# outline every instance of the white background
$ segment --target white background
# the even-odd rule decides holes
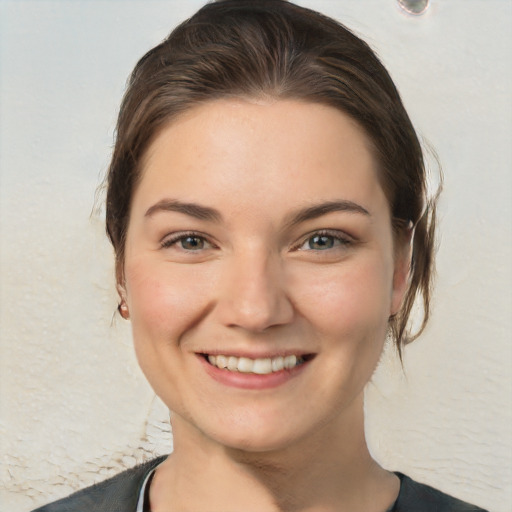
[[[166,412],[144,381],[132,353],[128,323],[112,317],[116,307],[112,253],[103,233],[102,212],[94,209],[95,191],[108,164],[116,113],[126,78],[139,57],[168,34],[171,28],[202,5],[202,1],[103,0],[0,0],[0,291],[1,353],[0,366],[1,510],[23,512],[116,472],[156,453],[169,452],[171,443],[166,424]],[[441,205],[441,237],[434,316],[427,334],[406,350],[405,375],[391,353],[386,355],[367,393],[368,434],[373,454],[386,466],[497,512],[512,510],[512,384],[511,380],[512,258],[511,164],[512,2],[508,0],[433,0],[430,10],[420,18],[403,14],[394,0],[311,0],[299,2],[336,17],[365,37],[390,69],[418,131],[437,149],[445,174],[445,190]]]

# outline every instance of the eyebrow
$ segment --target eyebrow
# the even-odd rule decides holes
[[[288,222],[289,226],[294,226],[303,222],[314,219],[333,212],[346,212],[360,214],[370,217],[371,216],[368,210],[356,203],[348,200],[338,200],[334,201],[329,201],[298,210],[296,213],[292,214]]]
[[[333,212],[345,212],[361,214],[365,216],[371,216],[367,209],[356,203],[348,200],[339,200],[335,201],[329,201],[303,208],[290,215],[287,224],[291,227],[306,221],[314,219]],[[177,212],[202,220],[217,222],[222,221],[222,216],[219,211],[213,208],[204,206],[194,203],[184,202],[172,199],[163,199],[152,206],[145,212],[145,217],[150,217],[159,212]]]
[[[145,212],[145,217],[150,217],[159,212],[177,212],[202,220],[217,222],[221,221],[222,219],[220,212],[215,209],[193,203],[182,202],[174,199],[163,199],[152,206]]]

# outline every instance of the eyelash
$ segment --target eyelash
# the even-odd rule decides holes
[[[347,247],[354,243],[353,239],[345,234],[336,230],[321,230],[310,233],[302,238],[300,242],[293,247],[292,250],[309,250],[317,252],[322,252],[328,250],[334,250],[341,247]],[[189,231],[176,233],[164,239],[160,244],[162,248],[169,248],[188,238],[194,238],[202,241],[210,246],[215,248],[216,246],[208,240],[206,236],[199,232]],[[316,237],[327,237],[333,239],[333,246],[322,249],[302,249],[303,246]],[[180,247],[181,250],[192,253],[194,252],[198,252],[203,249],[202,247],[196,250]]]
[[[322,252],[328,250],[335,250],[339,248],[346,248],[353,244],[354,240],[347,235],[339,231],[335,230],[330,230],[321,230],[310,233],[301,239],[300,243],[297,244],[294,248],[294,250],[308,250],[318,252]],[[314,237],[328,237],[333,239],[334,243],[333,247],[329,247],[322,249],[301,249],[305,244],[311,241]],[[337,245],[336,242],[340,242]]]
[[[175,233],[168,237],[162,240],[160,244],[162,248],[166,249],[176,245],[181,241],[183,241],[189,238],[193,238],[201,240],[212,247],[215,247],[213,243],[209,242],[207,238],[204,234],[198,232],[192,231],[184,232]],[[185,249],[184,247],[180,247],[181,250],[192,253],[197,251],[189,249]]]

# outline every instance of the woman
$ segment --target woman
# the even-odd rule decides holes
[[[368,451],[364,435],[363,390],[379,361],[386,336],[390,336],[399,351],[418,334],[406,327],[414,300],[422,301],[424,317],[420,332],[428,321],[436,205],[428,199],[421,146],[390,77],[369,47],[340,24],[319,14],[281,0],[227,0],[207,5],[140,60],[132,75],[119,115],[116,143],[108,175],[107,231],[115,249],[120,316],[131,321],[137,358],[150,384],[170,409],[174,443],[173,455],[150,462],[38,511],[82,510],[123,511],[349,511],[353,512],[482,510],[379,466]]]

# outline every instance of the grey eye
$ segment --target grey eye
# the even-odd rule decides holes
[[[203,249],[205,245],[205,242],[203,238],[195,236],[188,236],[181,239],[181,244],[183,248],[184,249],[192,251],[197,250]]]
[[[329,235],[315,235],[308,239],[308,245],[310,249],[316,250],[329,249],[333,247],[335,243],[334,237]]]
[[[429,6],[430,0],[397,0],[400,7],[405,11],[411,14],[418,15],[422,14],[426,11]]]

